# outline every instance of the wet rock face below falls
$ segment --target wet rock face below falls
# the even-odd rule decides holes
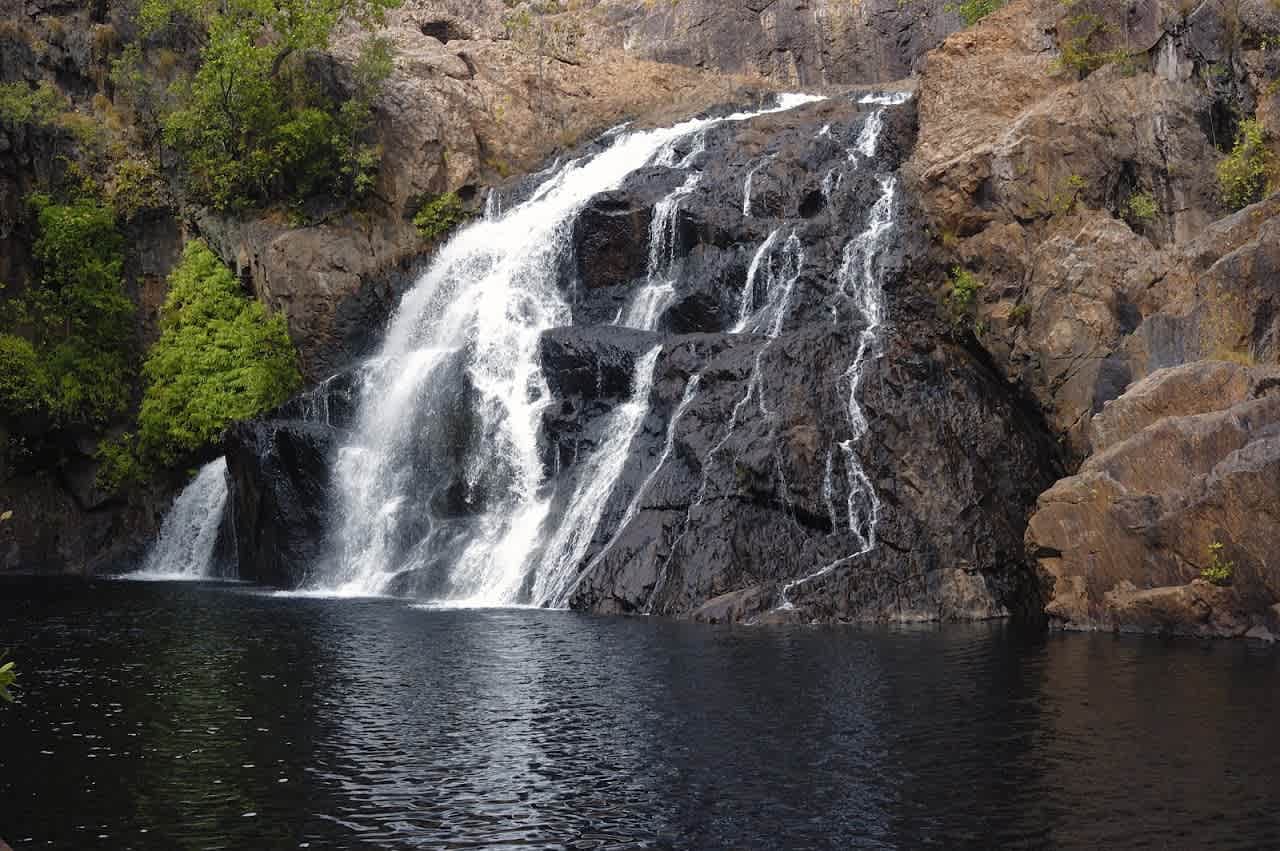
[[[591,462],[616,433],[622,408],[643,414],[562,599],[576,609],[728,620],[945,620],[993,617],[1040,607],[1021,544],[1028,510],[1056,476],[1044,425],[985,365],[942,333],[934,298],[924,290],[922,230],[894,174],[915,140],[914,104],[861,103],[842,96],[749,121],[718,125],[675,146],[668,162],[635,170],[619,189],[596,196],[576,218],[560,281],[573,323],[544,333],[538,351],[550,401],[542,411],[539,444],[550,502],[547,524],[555,524],[602,467]],[[241,563],[257,564],[260,581],[295,585],[319,553],[299,542],[335,525],[315,496],[327,487],[324,441],[340,442],[346,423],[328,424],[326,438],[301,408],[235,433],[228,458],[239,517],[254,517],[263,530],[239,542]],[[430,596],[432,578],[405,575],[392,590]],[[653,367],[646,398],[634,399],[644,366]],[[276,530],[297,520],[307,532]],[[475,509],[483,493],[459,501]]]

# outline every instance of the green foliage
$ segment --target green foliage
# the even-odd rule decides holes
[[[85,196],[65,204],[54,203],[48,196],[36,195],[30,200],[37,217],[39,235],[32,246],[40,274],[23,296],[6,304],[6,323],[12,331],[0,336],[0,348],[7,360],[1,395],[11,406],[9,412],[45,412],[56,423],[100,426],[127,407],[132,323],[135,307],[124,293],[122,279],[123,245],[112,210],[95,199]],[[11,332],[23,328],[22,336]]]
[[[1208,546],[1209,564],[1201,569],[1201,577],[1214,585],[1223,586],[1231,584],[1235,568],[1234,562],[1222,558],[1222,552],[1224,545],[1220,542],[1216,541]]]
[[[172,89],[178,107],[163,118],[163,140],[180,154],[188,177],[188,188],[198,200],[223,211],[285,200],[300,202],[317,195],[331,195],[345,201],[355,200],[372,188],[379,155],[377,149],[360,141],[369,125],[371,101],[392,69],[392,46],[384,39],[369,39],[353,69],[354,93],[350,99],[338,104],[309,84],[300,56],[326,46],[333,27],[344,16],[372,25],[400,0],[233,0],[216,4],[189,0],[145,0],[141,14],[146,26],[161,27],[180,16],[203,22],[209,34],[195,75]]]
[[[972,26],[985,17],[1003,6],[1005,0],[958,0],[958,2],[944,4],[944,11],[957,13],[966,26]]]
[[[4,657],[8,654],[0,653],[0,700],[7,702],[12,702],[14,698],[10,690],[17,678],[17,674],[14,661],[4,662]]]
[[[50,84],[44,81],[35,89],[22,82],[0,84],[0,123],[11,126],[29,125],[49,125],[67,108],[67,100]]]
[[[945,299],[953,324],[959,326],[972,319],[978,292],[985,284],[966,269],[956,265],[951,271],[948,281],[948,288]]]
[[[0,391],[0,407],[11,414],[19,416],[34,413],[49,403],[51,388],[49,378],[42,366],[40,356],[30,341],[12,334],[0,334]]]
[[[1112,26],[1095,12],[1085,11],[1064,20],[1065,33],[1071,34],[1060,46],[1061,54],[1053,66],[1057,72],[1070,70],[1082,78],[1103,66],[1114,63],[1131,63],[1133,57],[1130,51],[1123,49],[1101,51],[1091,48],[1095,39],[1112,30]]]
[[[269,315],[261,304],[244,296],[230,270],[200,241],[187,245],[182,260],[169,277],[170,291],[162,311],[160,337],[149,353],[143,369],[147,384],[139,416],[138,453],[145,462],[172,465],[184,454],[213,442],[229,424],[257,415],[284,402],[301,384],[296,355],[282,317]]]
[[[99,488],[109,492],[114,492],[126,486],[144,481],[149,471],[140,456],[137,437],[132,433],[126,433],[118,437],[102,441],[99,445],[95,455],[98,465],[96,483]]]
[[[1158,204],[1154,196],[1148,192],[1140,192],[1131,195],[1126,204],[1126,213],[1130,221],[1139,224],[1144,224],[1154,220],[1159,210]]]
[[[1223,199],[1232,209],[1239,209],[1257,201],[1268,191],[1275,177],[1275,159],[1267,144],[1264,128],[1256,119],[1248,119],[1240,123],[1234,147],[1228,155],[1218,163],[1217,174]]]
[[[1072,174],[1058,184],[1051,196],[1041,196],[1040,200],[1043,205],[1042,213],[1050,217],[1067,215],[1073,211],[1079,199],[1080,194],[1087,185],[1087,181],[1081,175]]]
[[[129,221],[142,211],[163,208],[166,204],[166,194],[164,182],[152,162],[145,159],[127,158],[114,163],[107,186],[107,197],[120,219]]]
[[[1008,318],[1011,325],[1016,326],[1024,326],[1030,318],[1031,308],[1028,304],[1023,303],[1015,306],[1010,312]]]
[[[466,219],[461,199],[453,191],[425,201],[412,221],[422,237],[433,240],[445,235]]]

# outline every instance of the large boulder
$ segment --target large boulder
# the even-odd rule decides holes
[[[1280,597],[1280,564],[1272,542],[1280,531],[1274,510],[1280,498],[1280,369],[1216,362],[1203,362],[1153,373],[1095,416],[1091,429],[1107,447],[1089,458],[1075,475],[1060,481],[1042,495],[1027,530],[1027,550],[1037,558],[1047,586],[1047,614],[1061,625],[1074,628],[1131,628],[1236,635],[1266,623]],[[1232,564],[1229,592],[1205,587],[1199,578],[1213,565]]]

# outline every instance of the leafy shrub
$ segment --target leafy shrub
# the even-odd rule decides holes
[[[186,453],[213,442],[233,422],[251,418],[284,402],[301,384],[296,355],[282,316],[269,316],[262,304],[243,295],[232,272],[200,241],[190,242],[182,259],[169,278],[170,289],[161,314],[161,335],[150,351],[142,369],[147,383],[139,415],[138,450],[145,462],[172,465]]]
[[[208,33],[198,70],[190,80],[174,89],[177,107],[163,119],[163,140],[180,154],[190,190],[196,199],[223,211],[285,200],[299,202],[323,193],[349,202],[369,190],[377,168],[378,150],[360,141],[369,125],[372,98],[391,70],[391,45],[385,39],[369,39],[353,71],[355,94],[341,104],[320,93],[309,83],[301,57],[308,51],[324,47],[337,20],[345,14],[361,21],[379,21],[385,9],[398,5],[399,0],[321,0],[303,5],[286,0],[235,0],[217,7],[186,6],[187,0],[146,0],[141,17],[151,26],[161,25],[176,15],[194,15],[207,23]]]
[[[118,216],[125,221],[131,220],[142,211],[163,208],[166,204],[166,194],[163,180],[154,165],[147,159],[127,158],[115,163],[112,168],[106,190],[107,196]]]
[[[426,200],[412,221],[422,237],[433,240],[445,235],[466,219],[461,199],[456,193],[450,192]]]
[[[48,404],[50,392],[49,379],[42,366],[39,354],[30,341],[12,334],[0,334],[0,363],[3,367],[0,371],[0,407],[13,415],[23,415],[33,413]]]
[[[1275,165],[1274,156],[1268,148],[1264,129],[1256,119],[1248,119],[1240,123],[1233,150],[1217,165],[1217,175],[1223,199],[1232,209],[1239,209],[1257,201],[1268,191],[1275,175]]]
[[[1132,63],[1133,56],[1129,50],[1121,49],[1102,51],[1093,49],[1094,39],[1112,30],[1112,25],[1095,12],[1085,11],[1064,20],[1064,34],[1069,36],[1060,45],[1061,54],[1054,64],[1054,70],[1058,72],[1070,70],[1082,78],[1103,66],[1114,63]]]
[[[985,17],[1003,6],[1005,0],[959,0],[959,2],[949,3],[943,6],[945,11],[958,14],[966,26],[972,26]]]
[[[49,83],[43,82],[34,89],[22,82],[0,84],[0,122],[12,126],[28,124],[38,125],[51,123],[68,106],[63,96]]]
[[[946,303],[954,324],[960,325],[970,318],[975,306],[978,290],[984,286],[983,282],[970,272],[956,265],[951,271],[948,282],[948,290],[946,294]]]
[[[1155,198],[1150,192],[1140,192],[1131,195],[1125,206],[1127,216],[1133,223],[1144,224],[1155,219],[1159,209]]]
[[[1031,314],[1031,306],[1025,303],[1016,305],[1009,313],[1008,318],[1011,325],[1016,326],[1024,326],[1028,321]]]
[[[145,481],[148,472],[139,455],[136,436],[131,433],[126,433],[118,437],[102,441],[99,445],[95,455],[98,465],[96,476],[96,485],[107,492],[114,492],[127,485]]]
[[[1230,585],[1233,577],[1235,566],[1233,562],[1222,558],[1222,552],[1224,545],[1220,542],[1216,541],[1208,546],[1209,564],[1201,569],[1201,577],[1212,584],[1220,586]]]
[[[39,274],[25,294],[6,305],[6,325],[23,329],[23,337],[10,332],[0,337],[6,367],[0,394],[12,407],[5,410],[16,412],[43,412],[58,424],[101,425],[128,407],[132,320],[136,308],[124,293],[122,280],[123,246],[112,210],[95,199],[84,196],[66,204],[54,203],[48,196],[36,195],[30,200],[37,217],[39,234],[32,247]]]

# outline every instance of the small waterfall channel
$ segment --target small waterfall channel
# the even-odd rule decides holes
[[[197,475],[181,492],[164,518],[159,535],[146,554],[142,568],[127,577],[135,579],[206,579],[215,577],[215,553],[228,495],[226,459],[220,457],[201,468]]]

